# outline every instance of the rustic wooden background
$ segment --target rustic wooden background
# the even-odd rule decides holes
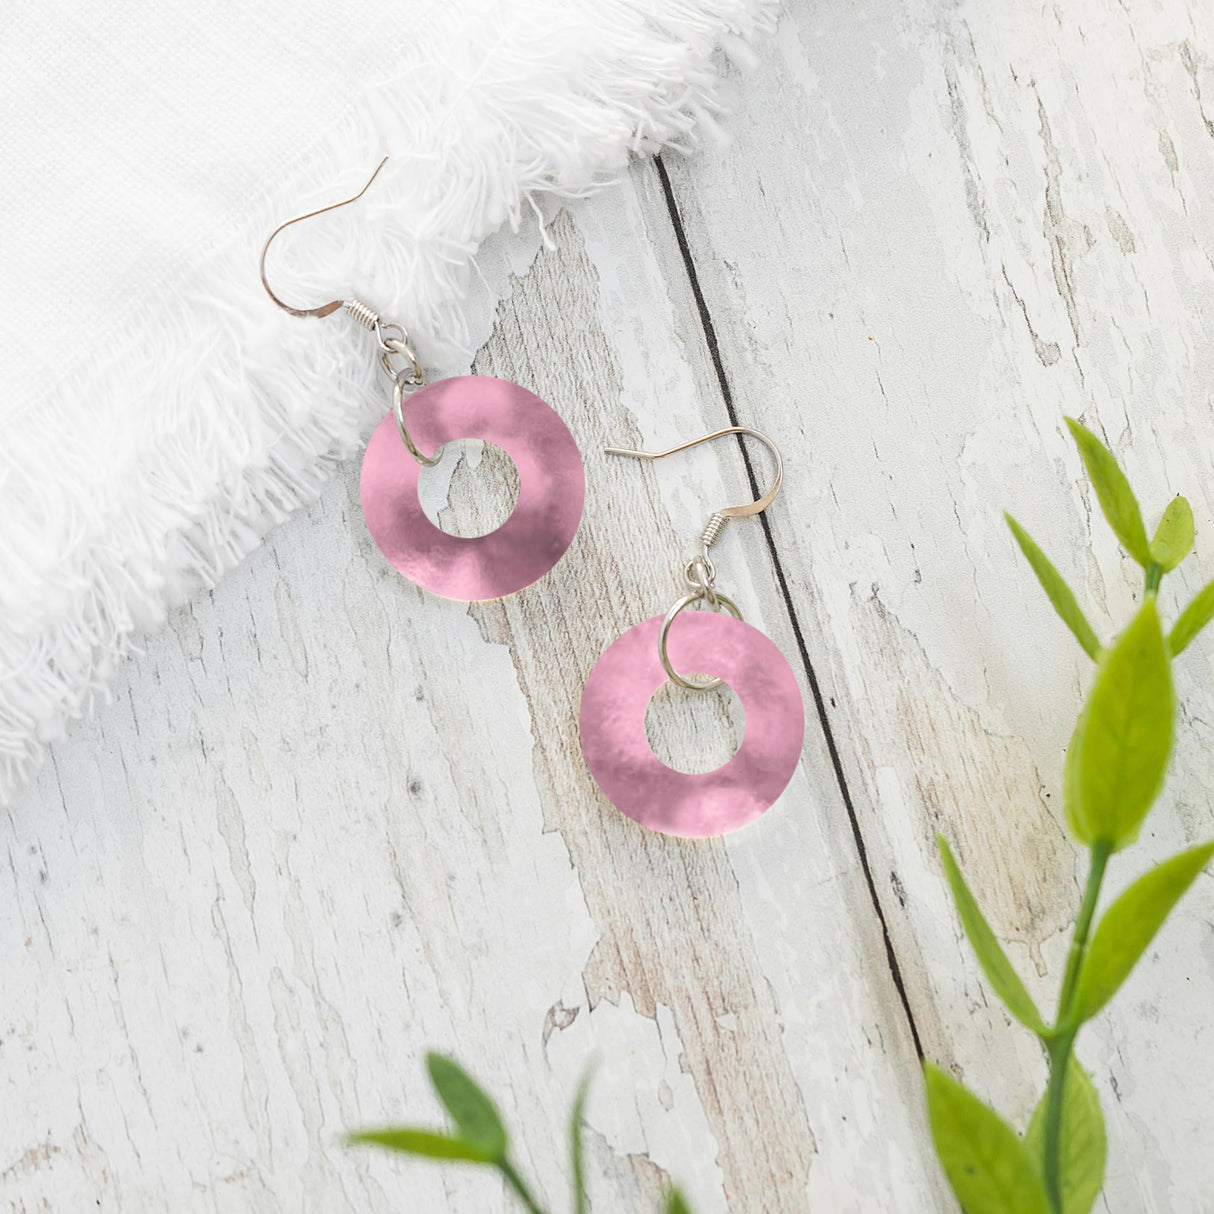
[[[181,610],[116,677],[114,702],[74,729],[3,824],[0,1044],[0,1204],[13,1211],[507,1211],[495,1178],[344,1149],[345,1128],[438,1116],[421,1069],[426,1047],[454,1050],[502,1098],[526,1169],[561,1209],[565,1112],[579,1074],[599,1059],[589,1119],[596,1210],[649,1211],[667,1174],[684,1183],[699,1212],[952,1211],[925,1134],[917,1055],[941,1061],[1023,1124],[1044,1081],[1041,1054],[987,992],[951,912],[932,841],[943,830],[1034,992],[1052,1005],[1083,865],[1056,812],[1062,752],[1089,670],[1009,541],[1000,512],[1012,508],[1071,578],[1106,638],[1133,607],[1139,581],[1095,510],[1061,420],[1077,413],[1115,447],[1153,515],[1182,490],[1198,517],[1198,556],[1163,591],[1168,609],[1213,575],[1214,14],[1195,0],[1073,0],[1061,5],[822,0],[793,4],[742,87],[730,145],[640,165],[616,186],[560,215],[530,273],[514,283],[475,369],[520,380],[556,405],[580,440],[589,474],[586,516],[576,544],[551,577],[508,601],[470,607],[425,596],[386,567],[360,524],[355,465],[219,587]],[[761,823],[725,841],[692,843],[646,834],[604,802],[581,765],[574,722],[582,680],[600,652],[626,627],[665,608],[706,512],[750,492],[732,439],[647,469],[600,455],[604,442],[668,445],[733,421],[763,427],[784,448],[787,486],[764,521],[734,524],[719,545],[720,583],[787,654],[802,681],[809,722],[800,773]],[[1214,1211],[1214,881],[1204,878],[1079,1053],[1096,1076],[1111,1135],[1105,1211]],[[1204,638],[1178,662],[1182,733],[1169,787],[1138,850],[1113,865],[1114,890],[1151,857],[1214,833],[1214,642]],[[654,706],[654,745],[678,764],[721,762],[740,726],[726,696],[684,697]],[[507,505],[508,477],[476,452],[450,475],[449,526],[467,528]]]

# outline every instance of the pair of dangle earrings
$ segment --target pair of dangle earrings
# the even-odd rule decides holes
[[[288,226],[361,199],[387,160],[385,156],[358,194],[289,219],[273,230],[261,251],[261,282],[274,303],[295,317],[324,317],[343,310],[376,337],[380,366],[392,382],[393,406],[371,435],[363,459],[359,492],[368,531],[388,561],[407,579],[439,596],[471,601],[502,597],[525,588],[554,568],[574,540],[584,506],[585,476],[580,453],[569,429],[551,407],[521,385],[487,376],[460,376],[429,383],[405,330],[357,299],[338,299],[310,309],[289,306],[272,290],[266,276],[266,257],[272,240]],[[750,435],[767,444],[777,462],[773,486],[759,500],[714,512],[684,573],[690,589],[664,614],[632,627],[603,654],[587,679],[579,715],[580,740],[587,765],[603,792],[626,815],[651,830],[686,837],[717,836],[748,824],[770,807],[790,780],[799,758],[804,730],[803,705],[792,669],[769,638],[745,622],[733,601],[715,588],[716,573],[709,550],[729,518],[757,514],[768,507],[781,486],[782,468],[778,450],[768,437],[746,427],[729,427],[658,454],[610,447],[606,453],[652,461],[729,434]],[[451,536],[433,524],[422,509],[419,493],[420,469],[437,463],[443,445],[474,437],[499,445],[518,467],[519,491],[515,509],[499,529],[475,538]],[[745,731],[741,747],[727,763],[711,773],[683,774],[661,763],[648,744],[644,719],[652,695],[669,679],[694,691],[710,691],[728,682],[744,705]],[[685,608],[700,602],[716,611],[690,612],[673,628]],[[716,671],[712,678],[690,678],[678,671]]]

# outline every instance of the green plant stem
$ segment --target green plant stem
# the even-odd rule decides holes
[[[1047,1194],[1054,1214],[1062,1214],[1060,1159],[1061,1133],[1067,1068],[1079,1026],[1073,1022],[1075,998],[1092,922],[1112,845],[1106,841],[1096,840],[1091,847],[1089,872],[1082,902],[1074,929],[1060,995],[1056,1026],[1047,1043],[1050,1064],[1044,1142],[1044,1173]]]
[[[546,1214],[528,1189],[525,1183],[508,1158],[504,1158],[497,1165],[507,1183],[514,1191],[530,1214]]]
[[[1157,562],[1153,561],[1146,567],[1145,574],[1145,591],[1149,594],[1157,591],[1161,581],[1163,573],[1162,566]]]
[[[1044,1172],[1047,1195],[1053,1214],[1062,1214],[1060,1158],[1061,1130],[1065,1090],[1064,1086],[1065,1076],[1077,1030],[1072,1029],[1054,1036],[1047,1045],[1050,1062],[1044,1142]]]

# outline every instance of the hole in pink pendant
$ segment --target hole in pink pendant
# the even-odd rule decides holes
[[[520,484],[517,466],[506,451],[492,442],[471,438],[452,441],[443,446],[437,466],[420,468],[417,494],[426,517],[446,534],[461,538],[477,538],[495,531],[505,523],[517,506]]]
[[[723,767],[741,747],[745,731],[745,711],[740,699],[728,684],[706,691],[693,691],[668,680],[651,697],[646,711],[645,724],[646,736],[654,755],[670,769],[687,774],[709,773]],[[703,672],[688,677],[701,677]]]

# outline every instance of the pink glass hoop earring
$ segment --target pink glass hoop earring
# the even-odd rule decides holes
[[[292,308],[272,290],[266,276],[266,257],[272,240],[288,226],[356,201],[366,192],[386,162],[385,156],[358,194],[284,221],[269,235],[260,255],[261,282],[274,303],[295,317],[326,317],[341,309],[376,337],[379,365],[392,382],[393,406],[371,436],[364,456],[359,490],[365,519],[371,537],[389,562],[410,581],[438,595],[468,601],[498,598],[525,588],[553,569],[570,545],[579,527],[586,485],[581,457],[570,431],[551,407],[521,385],[487,376],[458,376],[429,384],[405,329],[356,299],[339,299],[311,308]],[[420,468],[436,465],[443,445],[464,438],[478,438],[500,445],[513,460],[519,473],[519,497],[507,522],[486,535],[468,538],[449,535],[431,522],[421,507],[418,490]]]
[[[602,791],[622,812],[646,828],[682,837],[712,837],[738,829],[766,812],[789,783],[799,760],[804,734],[804,707],[793,671],[777,647],[763,633],[743,621],[736,603],[715,588],[716,569],[708,552],[729,518],[758,514],[772,502],[782,481],[782,459],[773,441],[754,429],[732,426],[657,454],[609,447],[606,453],[653,461],[728,434],[749,435],[767,444],[775,459],[774,485],[757,501],[715,511],[701,534],[699,551],[683,570],[689,589],[667,612],[634,626],[609,647],[592,670],[584,690],[579,713],[579,736],[586,763]],[[728,683],[741,700],[746,716],[745,734],[737,754],[717,770],[697,775],[673,771],[654,755],[646,737],[645,714],[652,695],[669,680],[694,691],[707,691]],[[687,607],[699,602],[719,611],[682,614]],[[704,671],[712,677],[693,680],[678,671]]]

